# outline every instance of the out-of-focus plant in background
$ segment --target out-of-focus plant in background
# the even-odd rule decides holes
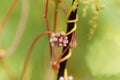
[[[105,5],[105,9],[104,10],[100,10],[99,13],[98,20],[96,21],[97,25],[97,28],[95,29],[94,36],[93,34],[91,40],[89,40],[90,32],[91,27],[90,22],[92,16],[92,12],[89,5],[88,8],[86,17],[83,17],[84,14],[83,14],[86,4],[81,4],[78,8],[78,13],[79,19],[77,23],[77,47],[73,49],[73,53],[67,64],[68,69],[68,73],[74,77],[74,80],[120,80],[120,49],[120,28],[119,24],[120,16],[120,1],[118,0],[110,0],[108,1],[104,0],[100,0],[103,5]],[[46,31],[46,25],[44,17],[45,8],[45,4],[46,0],[18,0],[18,2],[7,22],[4,27],[3,30],[0,28],[0,49],[3,49],[8,52],[12,45],[16,46],[14,51],[10,51],[14,53],[4,58],[0,59],[0,80],[9,80],[9,76],[11,76],[15,78],[15,80],[19,80],[20,79],[24,61],[29,48],[32,42],[37,35],[42,32]],[[27,74],[26,80],[52,80],[53,74],[54,74],[50,64],[49,49],[49,44],[47,36],[43,36],[37,43],[34,47],[30,61],[28,65]],[[0,23],[1,23],[8,9],[13,2],[13,0],[1,0],[0,3]],[[58,20],[59,24],[57,28],[58,28],[58,31],[65,31],[66,16],[59,8],[58,13]],[[53,14],[55,6],[54,3],[53,3],[49,1],[49,20],[50,26],[53,26],[53,22],[54,16]],[[14,41],[18,40],[19,44],[13,44],[15,35],[19,38]],[[68,0],[66,0],[66,1],[70,6],[72,1]],[[21,30],[17,36],[17,29]],[[20,27],[21,28],[17,28],[20,26],[24,26],[24,28]],[[6,71],[8,72],[10,73],[6,73]]]

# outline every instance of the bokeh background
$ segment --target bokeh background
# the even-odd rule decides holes
[[[105,9],[100,11],[99,14],[99,18],[97,23],[98,25],[92,40],[88,40],[88,36],[91,25],[90,26],[89,21],[91,18],[91,11],[89,10],[87,14],[87,17],[83,18],[82,15],[82,10],[84,6],[84,5],[81,4],[78,9],[79,20],[77,23],[77,47],[73,49],[73,53],[71,58],[68,61],[67,68],[68,66],[68,73],[74,77],[74,80],[120,80],[120,27],[120,0],[101,0],[102,4],[106,5],[105,6]],[[35,37],[42,32],[46,31],[46,26],[44,17],[45,7],[45,0],[29,0],[29,12],[27,22],[25,28],[25,30],[23,34],[19,44],[14,53],[4,59],[5,62],[12,73],[16,76],[18,80],[20,79],[21,72],[25,58],[25,57],[30,46]],[[31,58],[28,67],[26,80],[52,80],[53,72],[51,67],[50,64],[49,48],[47,36],[44,36],[38,41],[33,50]],[[13,42],[21,16],[21,10],[24,0],[19,0],[17,5],[16,7],[12,13],[1,34],[0,35],[0,47],[4,48],[6,50],[10,47]],[[11,4],[12,4],[13,0],[0,0],[0,22],[1,22],[6,12]],[[58,31],[65,31],[66,27],[66,19],[67,21],[65,14],[60,10],[57,11],[59,12],[58,19]],[[49,3],[49,22],[52,30],[53,23],[53,19],[54,15],[53,16],[54,8],[55,6],[51,3]],[[1,63],[0,66],[0,80],[9,80],[9,79]],[[66,0],[70,5],[72,1],[68,0]]]

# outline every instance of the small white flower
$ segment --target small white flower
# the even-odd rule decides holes
[[[62,36],[59,40],[59,42],[62,42],[63,41],[63,37]]]
[[[67,80],[73,80],[73,77],[72,76],[68,76]],[[65,80],[65,78],[61,76],[59,79],[60,80]]]
[[[65,37],[66,41],[68,38],[69,37]]]
[[[63,31],[59,34],[64,35],[65,35],[65,33]]]
[[[64,44],[62,45],[66,47],[68,45]]]
[[[60,33],[55,33],[55,36],[60,36]]]
[[[59,80],[64,80],[64,77],[60,77]]]
[[[60,79],[58,80],[64,80],[64,77],[60,77]]]
[[[54,40],[52,41],[57,41],[57,38],[55,37],[51,38]]]
[[[62,45],[60,42],[59,46],[61,47]]]
[[[73,80],[73,78],[74,77],[70,76],[69,75],[68,80]]]
[[[51,37],[49,41],[52,42],[53,42],[53,39]]]
[[[68,40],[65,40],[62,42],[67,43],[68,43]]]
[[[56,44],[53,43],[50,45],[54,46]]]
[[[52,37],[56,36],[55,35],[55,33],[52,33]]]

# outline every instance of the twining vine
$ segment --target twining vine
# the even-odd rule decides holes
[[[46,31],[39,34],[33,41],[29,49],[24,62],[21,74],[21,76],[20,80],[25,80],[26,73],[28,65],[32,52],[33,49],[35,45],[40,38],[45,35],[48,35],[48,39],[50,51],[50,59],[51,65],[56,76],[57,73],[57,80],[73,80],[73,78],[72,76],[68,76],[67,71],[67,66],[66,68],[67,62],[67,60],[71,57],[72,53],[72,48],[76,47],[77,43],[76,42],[76,31],[77,27],[78,15],[77,13],[78,7],[82,2],[83,4],[84,2],[85,6],[83,9],[83,16],[84,18],[87,14],[87,10],[90,8],[88,7],[91,3],[92,5],[93,15],[90,21],[90,23],[92,26],[89,33],[89,38],[90,40],[95,32],[95,30],[97,25],[97,21],[99,10],[103,9],[104,7],[101,5],[99,0],[84,0],[86,1],[78,0],[72,0],[72,5],[70,6],[64,1],[66,0],[46,0],[45,13],[45,17],[44,15],[46,26]],[[10,49],[9,48],[7,52],[5,52],[0,49],[0,58],[1,64],[2,64],[11,80],[13,80],[13,75],[10,75],[12,74],[7,72],[10,72],[6,66],[3,60],[3,56],[4,58],[8,53],[8,55],[13,53],[17,47],[24,31],[25,25],[26,24],[29,11],[29,0],[22,0],[22,10],[20,22],[18,28],[15,39]],[[66,34],[64,31],[58,32],[57,33],[58,17],[58,9],[61,9],[65,14],[67,13],[67,17],[66,15],[67,21],[67,27]],[[0,35],[5,25],[13,10],[18,2],[18,0],[14,0],[13,4],[12,4],[8,10],[8,11],[2,21],[0,25]],[[49,12],[48,14],[49,6],[49,2],[51,2],[54,4],[55,4],[54,14],[53,26],[53,30],[51,30],[51,27],[49,23]],[[55,49],[60,48],[58,47],[62,47],[63,48],[60,55],[56,57],[58,58],[56,59],[54,59],[54,55],[52,55],[57,53],[53,53]],[[68,10],[67,12],[66,10],[62,7],[58,5],[62,3]],[[28,10],[24,10],[25,7]],[[27,5],[23,3],[28,3]],[[16,40],[19,39],[18,41]],[[27,15],[24,15],[25,14]]]
[[[73,0],[73,1],[72,5],[76,6],[75,10],[70,10],[69,14],[68,15],[68,19],[67,28],[67,32],[65,33],[69,33],[72,29],[74,29],[76,25],[76,21],[73,20],[76,20],[77,18],[77,11],[78,3],[77,5],[73,5],[76,3],[74,2],[78,0]],[[73,32],[68,35],[67,34],[68,40],[69,42],[66,47],[63,47],[63,51],[68,47],[69,47],[62,57],[63,58],[68,55],[69,55],[70,48],[73,47],[69,45],[71,44],[69,43],[74,44],[76,45],[75,35],[76,33],[75,32],[76,28]],[[60,77],[62,76],[66,77],[63,75],[65,75],[65,71],[67,60],[68,59],[64,60],[64,61],[60,63],[60,67],[58,72],[58,80],[59,80]],[[73,22],[70,22],[68,21],[72,21]],[[75,40],[72,40],[73,39]]]

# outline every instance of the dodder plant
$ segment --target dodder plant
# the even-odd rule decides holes
[[[57,76],[57,80],[73,80],[73,77],[72,76],[68,76],[67,74],[67,70],[66,65],[68,58],[71,56],[72,52],[72,48],[76,47],[76,30],[77,26],[76,22],[78,21],[78,17],[77,13],[78,5],[83,1],[79,0],[73,0],[71,8],[64,0],[50,0],[55,4],[54,19],[54,27],[52,32],[50,29],[49,21],[48,12],[48,0],[46,0],[46,1],[45,17],[46,23],[47,31],[42,33],[36,37],[31,46],[28,52],[24,65],[21,79],[24,80],[25,74],[25,73],[29,59],[33,48],[35,44],[39,39],[41,37],[44,35],[48,34],[48,40],[50,44],[49,43],[50,49],[50,61],[52,66],[55,73],[56,74],[57,72],[58,78]],[[66,33],[64,32],[56,32],[57,26],[57,16],[58,14],[57,9],[58,9],[60,8],[58,7],[60,3],[63,3],[66,7],[67,9],[68,7],[67,17],[68,21],[67,19],[67,28]],[[90,1],[90,0],[86,0],[82,2],[84,3],[85,1],[86,6],[92,3],[94,6],[93,17],[91,20],[91,25],[92,23],[93,27],[90,31],[90,39],[93,34],[96,27],[96,19],[98,18],[96,18],[98,15],[98,11],[103,7],[100,4],[99,0],[93,0],[93,2]],[[51,51],[56,49],[54,48],[60,48],[58,47],[63,47],[62,53],[61,53],[55,61],[53,58],[53,52],[55,51]],[[83,9],[84,13],[83,11],[84,16],[85,16],[87,12],[86,8]],[[67,12],[65,11],[64,10],[64,8],[60,7],[63,11],[64,12]]]
[[[85,4],[85,7],[83,9],[83,17],[85,17],[87,13],[88,7],[90,5],[92,5],[93,11],[93,16],[90,22],[92,26],[91,30],[90,28],[89,39],[91,39],[93,35],[96,28],[96,23],[98,15],[98,11],[104,7],[101,5],[99,0],[83,0],[85,1],[79,0],[74,0],[72,1],[72,5],[70,6],[63,0],[46,0],[45,13],[45,19],[47,31],[44,32],[38,35],[34,40],[31,45],[29,49],[26,57],[25,60],[21,76],[21,80],[25,80],[25,76],[27,68],[28,63],[30,59],[30,57],[32,53],[33,48],[38,40],[43,36],[46,35],[48,35],[48,38],[50,50],[50,59],[51,65],[55,73],[55,76],[57,73],[57,80],[73,80],[73,78],[72,76],[68,76],[67,71],[67,66],[66,68],[67,61],[70,57],[72,54],[72,48],[76,47],[77,43],[76,42],[76,33],[77,25],[78,17],[77,13],[78,7],[81,3]],[[58,14],[57,10],[60,9],[66,14],[66,12],[67,12],[67,17],[66,15],[67,21],[67,26],[65,26],[65,28],[67,27],[66,34],[64,31],[58,32],[57,32]],[[52,31],[49,24],[48,4],[49,2],[53,2],[51,3],[55,4],[54,19],[54,24],[53,29]],[[0,31],[2,31],[2,29],[7,21],[11,13],[17,2],[17,0],[15,0],[15,1],[6,14],[5,19],[4,17],[3,21],[0,26],[1,30]],[[54,59],[54,54],[56,54],[57,53],[53,53],[55,49],[60,48],[58,47],[62,47],[64,49],[60,52],[62,53],[55,58],[57,59]],[[5,56],[5,52],[1,50],[0,51],[0,56],[4,57]],[[60,3],[64,4],[64,5],[68,10],[68,11],[65,11],[63,7],[59,5]],[[10,76],[12,75],[8,74],[8,76]],[[12,76],[11,78],[11,80],[13,80]]]
[[[76,33],[75,33],[77,25],[76,22],[78,19],[77,11],[78,5],[81,2],[78,0],[73,0],[72,6],[70,7],[69,8],[68,14],[67,15],[68,19],[67,24],[67,30],[66,34],[65,32],[56,32],[57,22],[57,13],[58,15],[57,11],[58,7],[57,9],[59,3],[61,2],[60,0],[56,0],[55,3],[56,6],[55,11],[54,26],[53,32],[51,31],[50,30],[49,24],[48,21],[48,0],[46,2],[46,10],[45,15],[47,30],[47,32],[44,32],[37,36],[35,40],[33,42],[28,52],[28,54],[25,61],[22,75],[21,79],[24,80],[25,73],[27,66],[31,53],[32,50],[35,44],[40,37],[44,35],[48,34],[48,38],[50,42],[50,54],[51,60],[52,60],[53,60],[52,49],[53,48],[63,47],[63,51],[62,52],[58,58],[58,59],[54,61],[51,61],[52,62],[52,66],[54,71],[58,74],[58,79],[56,80],[61,80],[63,79],[68,80],[68,79],[72,80],[73,79],[72,77],[68,77],[67,75],[66,64],[67,59],[71,56],[71,48],[75,47],[76,45]],[[64,1],[64,0],[62,2],[66,3]]]

